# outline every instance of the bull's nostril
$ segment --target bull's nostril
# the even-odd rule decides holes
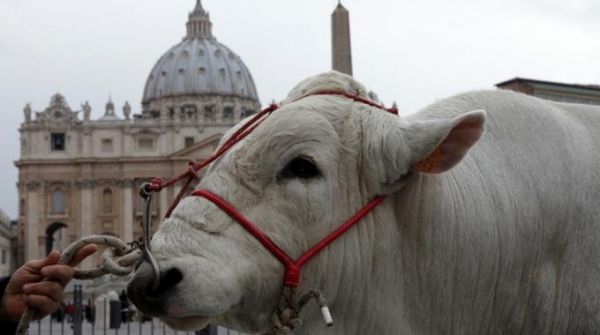
[[[177,268],[172,268],[168,270],[161,272],[160,277],[160,283],[158,288],[154,291],[149,290],[148,294],[154,297],[159,297],[166,293],[170,289],[179,283],[183,279],[183,275]]]

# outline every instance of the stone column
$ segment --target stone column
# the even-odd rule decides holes
[[[240,98],[236,97],[234,99],[234,122],[238,123],[241,119],[242,102]]]
[[[90,179],[83,179],[77,183],[79,188],[80,196],[80,211],[79,209],[80,217],[79,221],[80,225],[79,230],[80,234],[79,238],[85,237],[94,234],[93,221],[92,192],[94,185],[94,181]],[[83,268],[89,268],[93,266],[93,261],[89,258],[82,263]]]
[[[41,217],[39,213],[43,213],[44,209],[41,188],[41,183],[38,181],[29,181],[26,186],[28,191],[27,194],[27,205],[26,238],[25,258],[24,261],[40,258],[42,256],[39,241],[39,237],[42,232],[40,228],[41,223],[40,221]]]
[[[134,213],[133,204],[133,190],[132,190],[134,182],[130,178],[122,181],[121,185],[122,199],[123,199],[122,214],[123,221],[121,234],[124,241],[128,242],[133,240],[133,225],[134,227],[133,218]]]

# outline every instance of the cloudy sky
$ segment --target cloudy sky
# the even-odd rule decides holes
[[[467,90],[492,89],[494,84],[516,76],[571,83],[600,84],[600,0],[423,0],[342,0],[350,12],[354,75],[371,89],[388,105],[396,101],[402,114],[412,114],[433,101]],[[114,0],[92,1],[70,0],[0,0],[0,107],[2,118],[0,133],[0,207],[13,219],[17,213],[17,170],[12,163],[19,158],[19,126],[23,119],[22,109],[28,101],[35,110],[43,110],[54,93],[61,92],[74,110],[87,99],[93,107],[92,118],[100,116],[110,94],[119,108],[127,100],[132,104],[134,112],[139,112],[142,90],[147,76],[154,63],[167,49],[181,40],[185,33],[185,21],[196,0]],[[330,69],[330,15],[338,0],[203,0],[203,5],[210,12],[214,36],[242,57],[254,76],[262,104],[281,99],[292,86],[305,77]]]

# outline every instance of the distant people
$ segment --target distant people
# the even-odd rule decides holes
[[[94,307],[91,299],[89,299],[84,309],[85,318],[88,322],[93,324],[95,319],[94,311]]]
[[[65,310],[66,318],[67,316],[67,321],[68,323],[72,323],[74,320],[75,307],[73,303],[71,302],[67,302]]]
[[[130,320],[129,306],[130,304],[125,290],[122,290],[121,294],[119,295],[119,299],[121,303],[121,320],[124,322],[129,322]]]
[[[58,309],[52,314],[52,318],[58,322],[60,323],[63,322],[65,315],[65,311],[66,305],[61,300],[61,302]]]
[[[73,277],[74,273],[74,267],[97,250],[96,245],[87,245],[78,251],[69,264],[65,265],[57,264],[60,257],[60,252],[55,250],[43,259],[29,261],[19,268],[9,277],[0,279],[0,333],[5,334],[12,334],[16,331],[17,323],[28,306],[36,311],[33,319],[40,319],[55,312],[59,309],[64,289]],[[47,280],[42,281],[45,277]]]

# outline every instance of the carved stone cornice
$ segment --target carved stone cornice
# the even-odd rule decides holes
[[[95,185],[98,186],[107,186],[120,185],[121,179],[117,178],[103,178],[101,179],[96,179],[95,181]]]
[[[132,178],[121,178],[121,179],[117,181],[117,185],[121,187],[122,188],[132,188],[135,184],[135,180]]]
[[[49,181],[44,181],[44,187],[47,189],[61,188],[66,189],[70,188],[72,185],[72,181],[68,180],[47,180]]]
[[[80,179],[76,181],[75,180],[75,184],[78,188],[83,189],[89,189],[93,188],[96,184],[96,181],[92,179]]]
[[[35,180],[31,180],[26,182],[26,186],[28,191],[36,191],[40,189],[42,185],[42,182],[40,181]]]

